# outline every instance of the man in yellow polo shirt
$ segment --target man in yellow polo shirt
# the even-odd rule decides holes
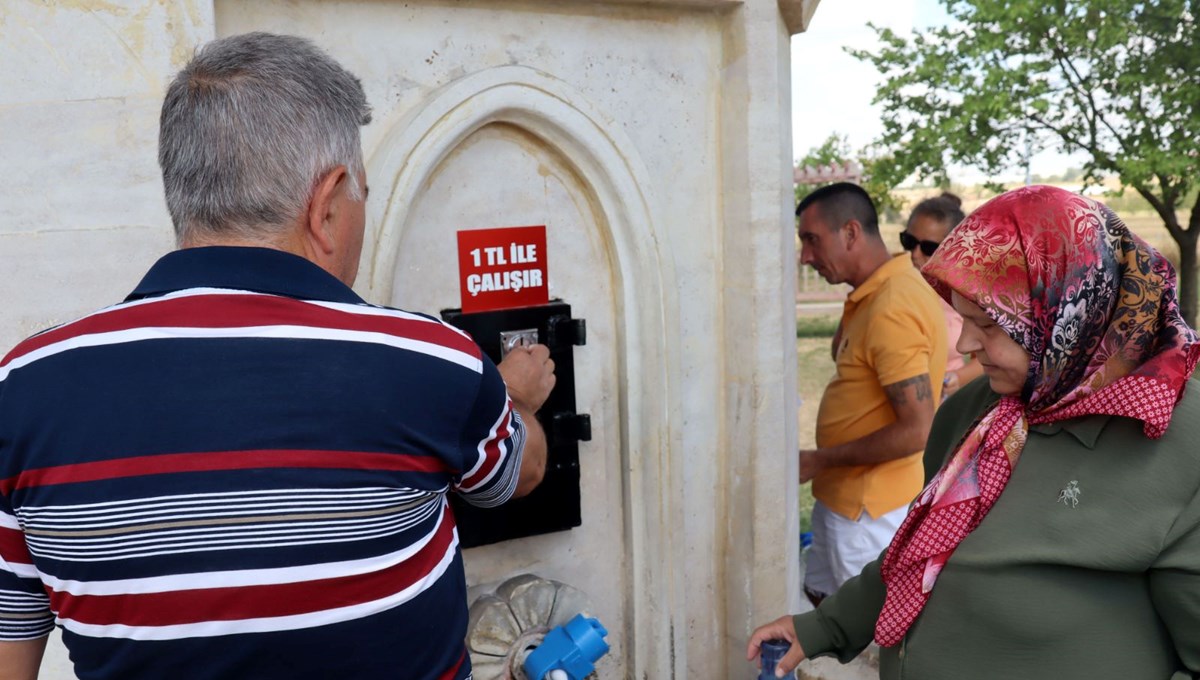
[[[854,288],[847,299],[834,349],[837,373],[822,396],[816,430],[816,449],[800,450],[800,483],[813,480],[813,544],[806,561],[805,590],[814,603],[832,593],[886,548],[923,483],[922,453],[940,394],[947,357],[946,329],[940,301],[905,255],[891,257],[880,235],[876,210],[866,192],[855,184],[839,183],[818,189],[803,199],[797,209],[802,264],[812,266],[828,283],[848,283]]]

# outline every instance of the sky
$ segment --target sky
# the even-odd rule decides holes
[[[844,51],[845,47],[873,50],[879,45],[874,32],[867,24],[868,20],[903,35],[949,22],[943,6],[938,0],[821,0],[807,31],[792,37],[792,86],[793,158],[799,158],[822,143],[834,132],[846,135],[852,148],[857,151],[882,135],[881,108],[870,103],[882,79],[871,64],[858,61]],[[1032,170],[1036,174],[1056,174],[1082,162],[1056,152],[1045,152],[1034,157]],[[976,183],[985,179],[979,172],[966,168],[951,168],[951,179],[957,182]],[[1015,170],[1011,176],[997,179],[1006,180],[1023,179],[1023,173]]]

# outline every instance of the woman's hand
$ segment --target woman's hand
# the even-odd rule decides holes
[[[759,627],[753,633],[750,639],[747,650],[747,660],[752,661],[758,657],[762,643],[771,640],[787,640],[791,645],[788,651],[774,669],[776,677],[782,677],[793,670],[806,658],[803,650],[797,640],[792,615],[786,615],[774,621]]]

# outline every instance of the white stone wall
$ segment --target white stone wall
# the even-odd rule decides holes
[[[32,332],[122,299],[136,284],[142,272],[173,243],[156,161],[157,119],[165,84],[186,61],[196,45],[214,35],[212,4],[203,0],[140,1],[63,1],[7,0],[0,4],[0,161],[9,170],[0,190],[5,208],[0,215],[0,345],[6,350]]]
[[[750,677],[742,652],[749,628],[798,604],[794,331],[788,37],[811,13],[814,2],[703,0],[673,2],[560,0],[364,1],[317,0],[112,2],[17,2],[0,3],[0,158],[13,173],[0,190],[7,207],[0,221],[0,344],[6,348],[31,331],[120,299],[172,241],[155,160],[158,109],[165,84],[197,45],[213,37],[255,29],[308,35],[362,78],[376,118],[363,133],[371,190],[368,239],[358,289],[372,300],[429,311],[457,305],[452,254],[454,229],[527,224],[548,225],[551,287],[590,319],[590,345],[577,351],[580,408],[593,414],[597,437],[580,447],[584,478],[584,527],[471,551],[465,557],[473,584],[533,571],[587,591],[610,630],[614,648],[603,677]],[[61,649],[53,645],[46,668],[65,668]],[[48,669],[43,677],[70,677]]]

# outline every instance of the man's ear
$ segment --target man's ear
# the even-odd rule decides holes
[[[861,223],[854,219],[850,219],[843,227],[843,240],[847,250],[853,249],[862,238],[862,227]]]
[[[333,253],[337,245],[333,220],[336,207],[335,197],[345,188],[341,184],[349,180],[347,166],[339,165],[324,175],[316,184],[308,208],[306,227],[306,235],[321,252],[327,255]]]

